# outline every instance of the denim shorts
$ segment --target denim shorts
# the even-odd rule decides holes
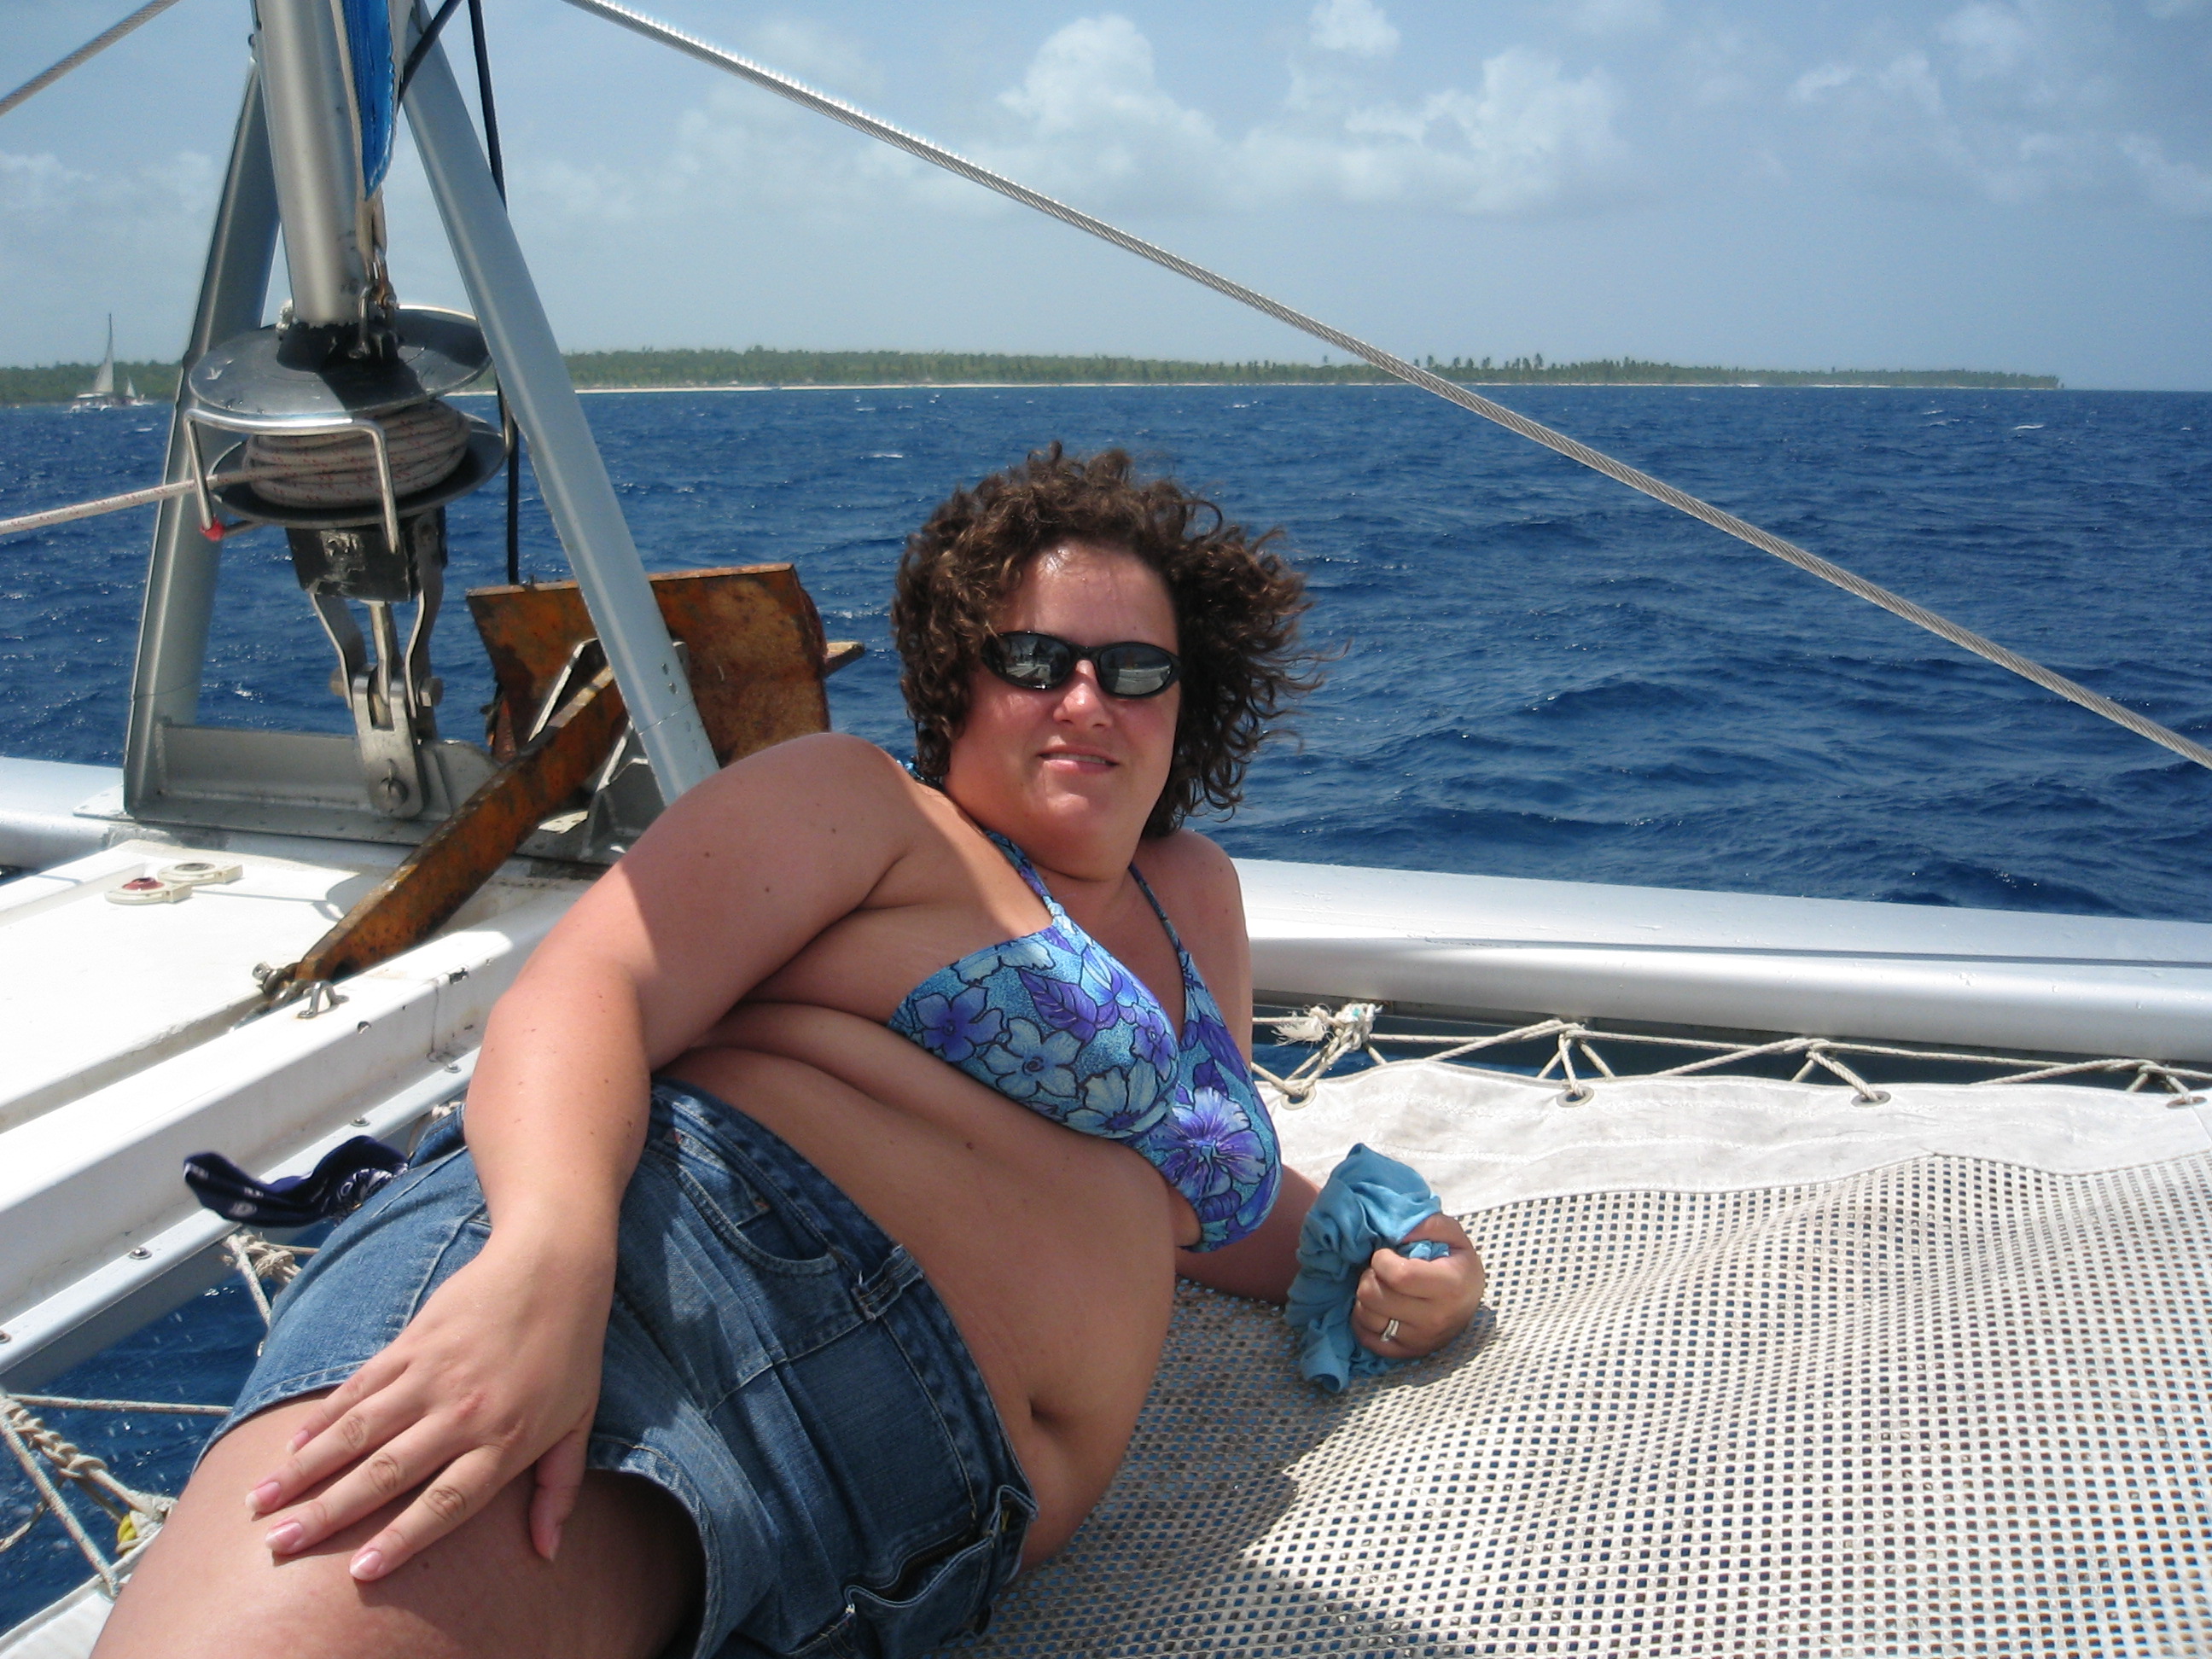
[[[723,1103],[690,1086],[662,1080],[653,1087],[648,1139],[621,1209],[618,1269],[589,1458],[592,1468],[641,1476],[672,1494],[696,1525],[706,1570],[696,1656],[908,1656],[984,1626],[993,1598],[1015,1574],[1035,1502],[982,1379],[948,1312],[911,1257],[787,1143]],[[336,1386],[395,1337],[432,1291],[478,1252],[489,1233],[483,1197],[456,1116],[433,1127],[410,1168],[341,1225],[279,1299],[265,1350],[224,1428],[288,1398]]]

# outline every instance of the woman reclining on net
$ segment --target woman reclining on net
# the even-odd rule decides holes
[[[434,1129],[413,1168],[343,1225],[284,1297],[259,1367],[110,1620],[102,1654],[911,1654],[980,1623],[1015,1571],[1059,1550],[1104,1492],[1123,1455],[1164,1343],[1176,1276],[1281,1301],[1313,1183],[1284,1168],[1249,1072],[1249,963],[1237,884],[1228,858],[1181,823],[1194,808],[1231,806],[1266,722],[1297,688],[1293,647],[1302,584],[1272,553],[1169,482],[1139,483],[1119,452],[1079,462],[1054,448],[949,500],[908,544],[893,611],[919,752],[912,771],[856,738],[825,734],[756,753],[678,800],[542,943],[489,1021],[465,1116]],[[1429,1352],[1463,1329],[1480,1297],[1481,1270],[1462,1231],[1440,1216],[1419,1231],[1452,1247],[1433,1261],[1381,1254],[1362,1283],[1354,1326],[1378,1353]]]

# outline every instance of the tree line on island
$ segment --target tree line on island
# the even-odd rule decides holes
[[[586,389],[994,384],[1045,385],[1378,384],[1393,379],[1363,362],[1314,363],[1266,360],[1221,362],[1113,356],[945,352],[783,350],[756,346],[744,350],[690,349],[618,350],[569,354],[565,361],[577,386]],[[1671,364],[1625,357],[1555,363],[1537,354],[1508,359],[1425,357],[1421,365],[1444,378],[1472,384],[1570,384],[1876,386],[2059,389],[2056,376],[1977,370],[1758,369]],[[0,404],[65,404],[88,385],[97,365],[69,363],[42,367],[0,368]],[[173,400],[178,380],[177,365],[136,362],[116,364],[118,380],[127,374],[148,399]]]

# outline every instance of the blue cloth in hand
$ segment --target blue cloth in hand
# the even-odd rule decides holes
[[[1441,1203],[1419,1173],[1405,1164],[1357,1143],[1332,1173],[1303,1224],[1297,1253],[1300,1268],[1290,1290],[1284,1317],[1304,1334],[1299,1364],[1302,1376],[1336,1393],[1352,1377],[1378,1375],[1409,1361],[1377,1355],[1359,1343],[1351,1323],[1356,1290],[1376,1249],[1389,1247],[1413,1259],[1432,1260],[1449,1255],[1449,1247],[1437,1240],[1402,1243],[1408,1232],[1440,1211]]]

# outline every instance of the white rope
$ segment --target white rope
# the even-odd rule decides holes
[[[57,1396],[17,1393],[12,1397],[25,1407],[176,1415],[227,1416],[230,1407],[207,1404]]]
[[[1304,1061],[1287,1076],[1279,1078],[1255,1063],[1254,1073],[1276,1088],[1291,1109],[1304,1105],[1324,1075],[1347,1053],[1365,1051],[1378,1066],[1389,1063],[1371,1045],[1373,1024],[1382,1009],[1376,1003],[1352,1002],[1334,1012],[1322,1005],[1313,1005],[1304,1013],[1272,1021],[1278,1042],[1317,1044],[1320,1052]]]
[[[1577,1077],[1572,1055],[1578,1052],[1606,1079],[1619,1076],[1596,1046],[1600,1043],[1644,1045],[1701,1051],[1702,1057],[1666,1068],[1630,1073],[1639,1078],[1689,1078],[1757,1059],[1803,1057],[1793,1082],[1825,1070],[1851,1087],[1861,1103],[1880,1104],[1888,1097],[1850,1066],[1850,1058],[1883,1058],[1933,1065],[1962,1065],[1996,1069],[1999,1075],[1975,1079],[1966,1086],[1985,1087],[2127,1074],[2129,1093],[2156,1086],[2175,1108],[2205,1103],[2212,1072],[2133,1056],[2054,1061],[2008,1055],[1926,1049],[1799,1035],[1753,1042],[1603,1030],[1572,1019],[1553,1018],[1486,1036],[1376,1033],[1376,1004],[1354,1002],[1333,1011],[1317,1004],[1304,1012],[1270,1021],[1277,1042],[1314,1044],[1318,1050],[1281,1077],[1255,1063],[1252,1070],[1293,1109],[1306,1104],[1326,1074],[1345,1055],[1358,1049],[1367,1054],[1377,1069],[1427,1061],[1451,1061],[1515,1044],[1553,1039],[1554,1052],[1534,1076],[1538,1081],[1560,1076],[1572,1100],[1589,1099],[1588,1080]],[[1382,1044],[1425,1051],[1393,1060],[1380,1052]],[[1526,1073],[1492,1073],[1527,1082]]]
[[[197,486],[190,478],[0,520],[0,539],[59,524],[121,511],[192,493]],[[223,476],[223,482],[253,482],[283,476],[293,469],[284,466],[262,469],[245,469]]]
[[[301,507],[340,507],[376,501],[382,495],[372,437],[357,428],[305,434],[257,434],[248,439],[244,460],[282,478],[259,486],[259,493],[276,505]],[[382,429],[394,496],[404,498],[442,480],[458,465],[467,446],[468,430],[464,416],[449,406],[432,399],[373,417]]]
[[[1181,275],[1328,343],[1797,567],[2209,769],[2212,767],[2212,750],[2113,701],[1832,562],[1506,407],[1250,289],[772,70],[610,0],[569,0],[569,3],[685,53]]]
[[[226,1255],[244,1281],[265,1327],[273,1322],[272,1305],[261,1281],[264,1277],[275,1279],[280,1286],[289,1283],[300,1270],[298,1259],[292,1250],[244,1229],[228,1237],[224,1247]]]
[[[118,1548],[125,1553],[148,1540],[166,1519],[177,1500],[167,1495],[137,1490],[117,1479],[102,1459],[86,1452],[49,1426],[30,1408],[103,1411],[184,1416],[228,1416],[228,1406],[17,1394],[0,1389],[0,1435],[37,1493],[30,1516],[0,1540],[0,1554],[19,1544],[42,1512],[52,1512],[112,1596],[118,1586],[112,1562],[100,1550],[55,1483],[55,1477],[73,1485],[117,1523]],[[262,1279],[285,1285],[300,1272],[301,1256],[313,1254],[313,1247],[282,1245],[245,1229],[225,1239],[223,1251],[245,1279],[265,1325],[272,1312]]]
[[[81,1485],[112,1500],[129,1512],[157,1516],[165,1515],[174,1500],[161,1495],[141,1492],[117,1480],[103,1460],[83,1450],[48,1426],[14,1395],[0,1389],[0,1418],[22,1442],[45,1457],[61,1478]]]
[[[370,441],[360,428],[305,434],[256,434],[247,441],[245,466],[219,476],[221,483],[256,483],[262,495],[277,505],[310,507],[346,506],[377,501],[380,493]],[[384,428],[395,495],[404,497],[437,483],[454,471],[467,446],[466,420],[449,406],[432,401],[375,417]],[[186,479],[0,520],[0,540],[67,522],[119,512],[195,492],[195,481]]]
[[[175,3],[177,0],[153,0],[1,99],[1,117]]]
[[[118,1549],[125,1549],[151,1535],[173,1510],[176,1500],[165,1495],[139,1491],[116,1479],[103,1460],[84,1451],[33,1415],[21,1398],[0,1389],[0,1433],[40,1499],[32,1516],[0,1543],[0,1553],[12,1547],[25,1536],[40,1509],[53,1513],[112,1597],[118,1587],[113,1564],[99,1548],[55,1483],[55,1476],[75,1486],[117,1523]]]
[[[112,1565],[94,1544],[39,1461],[26,1444],[8,1413],[0,1413],[0,1435],[40,1497],[43,1507],[53,1512],[78,1548],[90,1564],[111,1597],[119,1589]],[[11,1545],[23,1534],[21,1528],[10,1540]]]

